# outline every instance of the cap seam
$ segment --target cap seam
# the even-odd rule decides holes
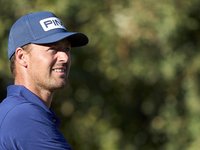
[[[35,37],[34,33],[32,29],[31,24],[29,20],[29,15],[31,14],[28,14],[27,17],[27,21],[26,22],[30,32],[33,39],[36,40]]]
[[[13,33],[11,33],[11,40],[13,41],[14,47],[16,47],[16,43],[13,37]],[[14,51],[15,51],[15,50],[14,49]]]

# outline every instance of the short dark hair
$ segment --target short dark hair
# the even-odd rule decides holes
[[[10,69],[13,77],[15,77],[15,58],[16,60],[15,54],[13,54],[10,59]]]
[[[10,59],[10,69],[13,77],[15,78],[16,74],[15,65],[16,56],[17,55],[13,54]],[[30,46],[29,45],[31,44],[27,44],[21,47],[24,51],[25,50],[28,51]]]

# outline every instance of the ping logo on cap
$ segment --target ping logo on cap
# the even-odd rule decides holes
[[[40,23],[42,27],[44,30],[44,31],[48,31],[53,29],[62,28],[66,30],[62,23],[58,18],[54,17],[49,17],[51,18],[45,18],[47,19],[40,20]]]

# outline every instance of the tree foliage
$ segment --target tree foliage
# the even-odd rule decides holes
[[[107,1],[103,0],[97,1],[87,0],[83,1],[73,0],[34,0],[30,1],[26,0],[21,1],[17,0],[0,0],[0,45],[1,49],[0,62],[0,80],[2,95],[2,100],[5,95],[5,89],[7,85],[12,84],[12,79],[9,69],[9,62],[6,54],[8,34],[11,26],[19,17],[28,13],[44,10],[51,11],[57,15],[63,22],[68,31],[84,32],[90,39],[88,46],[73,49],[71,53],[72,63],[68,86],[65,90],[56,92],[52,105],[52,109],[62,118],[61,130],[64,134],[68,142],[74,149],[91,150],[156,150],[154,149],[163,150],[195,150],[199,148],[200,139],[199,132],[200,123],[199,119],[200,115],[200,66],[199,62],[200,58],[200,12],[199,8],[200,4],[198,0],[183,1],[175,0],[164,0],[160,1],[152,0],[126,0],[122,1],[112,0]]]

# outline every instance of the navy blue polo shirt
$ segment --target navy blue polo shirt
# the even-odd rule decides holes
[[[0,104],[0,150],[8,150],[6,149],[13,150],[72,150],[63,135],[59,130],[60,119],[54,114],[52,110],[47,108],[41,100],[33,93],[23,86],[19,85],[12,85],[7,88],[7,97]]]

